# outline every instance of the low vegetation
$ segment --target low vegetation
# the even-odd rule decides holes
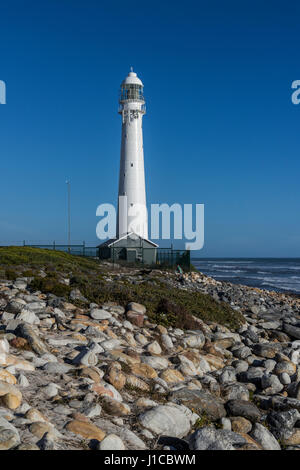
[[[117,272],[102,264],[97,260],[75,256],[59,251],[25,247],[0,247],[0,265],[1,277],[12,280],[26,276],[31,278],[31,289],[53,294],[68,299],[72,289],[79,289],[82,295],[90,302],[101,304],[108,301],[113,301],[125,307],[128,302],[133,301],[144,304],[147,309],[147,313],[151,321],[167,326],[172,326],[184,329],[198,329],[199,325],[193,317],[197,317],[207,322],[216,322],[232,328],[238,328],[243,321],[242,315],[235,311],[226,303],[218,303],[208,295],[174,287],[170,281],[173,275],[170,271],[160,274],[144,275],[137,280],[129,269],[126,275],[119,277]],[[69,286],[65,283],[69,278]]]

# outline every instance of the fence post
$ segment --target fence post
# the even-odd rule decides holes
[[[85,241],[83,241],[83,256],[85,256]]]
[[[55,250],[55,241],[53,241],[53,250]]]

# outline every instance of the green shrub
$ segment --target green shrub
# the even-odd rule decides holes
[[[70,287],[59,282],[55,279],[49,278],[48,276],[44,278],[36,277],[30,284],[30,288],[33,290],[38,290],[44,293],[51,293],[59,297],[64,297],[68,298],[68,297],[70,293]]]
[[[192,315],[189,314],[184,306],[175,303],[166,298],[162,298],[159,302],[156,311],[156,313],[152,315],[153,320],[157,323],[167,327],[169,326],[190,330],[199,328],[199,325]]]
[[[15,279],[19,276],[18,275],[15,270],[11,269],[9,269],[9,268],[5,270],[5,276],[7,280],[17,280]]]
[[[27,277],[33,277],[35,276],[35,272],[33,270],[29,269],[30,270],[26,270],[22,272],[22,276]]]

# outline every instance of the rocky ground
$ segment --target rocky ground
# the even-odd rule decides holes
[[[199,273],[186,274],[181,278],[171,273],[157,273],[169,288],[188,291],[192,297],[197,292],[210,295],[218,303],[225,302],[245,320],[239,327],[232,329],[212,321],[204,321],[193,315],[194,325],[192,330],[154,323],[145,306],[134,302],[121,305],[117,302],[89,303],[77,288],[66,298],[32,289],[30,276],[0,281],[0,449],[34,450],[77,449],[117,450],[125,449],[212,450],[281,450],[300,449],[300,300],[292,296],[218,282]],[[139,272],[133,269],[120,271],[118,277],[134,284],[142,278]],[[107,266],[105,283],[115,282],[116,271],[111,274]]]

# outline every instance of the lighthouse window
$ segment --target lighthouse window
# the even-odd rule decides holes
[[[133,163],[131,163],[131,167],[133,167]]]
[[[120,100],[120,101],[129,100],[144,100],[142,86],[137,84],[125,84],[121,87]]]

